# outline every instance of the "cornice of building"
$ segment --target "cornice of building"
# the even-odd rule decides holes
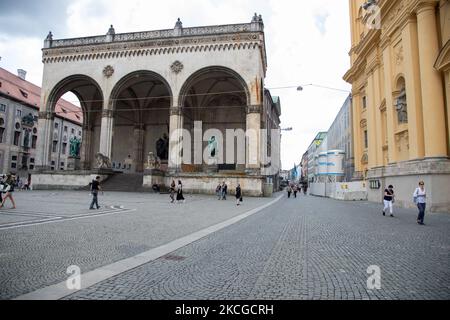
[[[66,61],[129,57],[130,56],[153,55],[220,50],[235,50],[259,48],[265,71],[267,67],[267,57],[265,45],[264,28],[262,21],[249,23],[186,28],[179,28],[162,30],[115,34],[115,33],[98,36],[53,40],[51,33],[44,43],[42,63],[66,62]]]

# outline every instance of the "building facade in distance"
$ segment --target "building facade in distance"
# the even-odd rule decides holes
[[[40,93],[41,88],[25,80],[26,71],[18,69],[19,75],[15,75],[0,67],[0,174],[13,172],[23,178],[27,177],[29,172],[35,169],[36,156],[39,137],[38,130],[38,124]],[[68,164],[67,159],[69,155],[70,140],[73,136],[81,139],[82,132],[81,128],[82,116],[80,108],[60,98],[56,105],[56,113],[51,140],[50,170],[66,170]]]
[[[434,211],[450,211],[450,199],[447,194],[450,183],[449,134],[450,114],[448,107],[450,99],[450,43],[450,5],[450,1],[407,0],[382,0],[376,1],[350,0],[351,34],[352,45],[350,50],[351,68],[344,76],[345,80],[352,84],[352,102],[355,167],[360,178],[369,180],[368,199],[374,201],[381,201],[385,186],[393,184],[396,192],[396,204],[408,207],[414,206],[411,196],[420,179],[424,180],[428,193],[428,208]]]
[[[346,99],[329,129],[327,135],[326,140],[328,151],[333,150],[340,150],[345,153],[343,162],[344,176],[341,177],[343,181],[349,181],[353,180],[354,170],[353,139],[352,130],[353,132],[351,110],[351,94]]]
[[[315,182],[318,175],[317,169],[318,153],[322,151],[326,151],[327,149],[326,145],[324,145],[324,141],[326,141],[327,132],[319,132],[311,143],[307,150],[307,155],[308,159],[307,164],[307,179],[308,183]]]

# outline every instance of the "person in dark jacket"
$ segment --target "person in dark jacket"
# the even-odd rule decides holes
[[[221,187],[221,200],[226,200],[227,190],[227,185],[224,180]]]
[[[240,205],[240,202],[242,202],[242,191],[239,183],[238,186],[236,188],[236,204],[239,205]]]
[[[288,194],[288,198],[290,198],[292,192],[292,188],[290,184],[289,184],[286,189]]]
[[[169,189],[171,202],[172,204],[175,200],[176,185],[174,180],[173,179]]]
[[[92,181],[91,186],[91,193],[93,197],[91,204],[89,209],[94,209],[94,205],[96,205],[96,208],[99,209],[100,207],[98,203],[98,193],[101,189],[100,184],[100,176],[97,176],[95,180]]]
[[[383,201],[384,203],[384,207],[382,213],[384,217],[388,208],[390,211],[390,216],[393,217],[394,217],[393,212],[394,192],[392,184],[391,186],[390,184],[386,190],[385,188]]]
[[[215,192],[216,190],[216,194],[218,198],[218,200],[221,200],[221,185],[220,182],[217,186]]]
[[[178,180],[177,193],[177,198],[176,196],[177,203],[180,203],[180,201],[185,202],[185,199],[183,195],[183,191],[182,184],[181,180]]]

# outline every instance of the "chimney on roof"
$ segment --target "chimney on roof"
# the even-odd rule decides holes
[[[27,73],[26,71],[22,69],[18,69],[17,72],[19,77],[23,80],[27,79],[26,78],[26,73]]]

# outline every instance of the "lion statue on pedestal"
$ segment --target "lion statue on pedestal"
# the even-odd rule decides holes
[[[101,153],[96,153],[95,157],[97,166],[97,168],[102,169],[109,169],[112,167],[110,159],[106,156]]]
[[[153,152],[149,152],[148,154],[147,161],[147,165],[146,169],[159,169],[160,167],[160,161],[159,157],[155,156]]]

